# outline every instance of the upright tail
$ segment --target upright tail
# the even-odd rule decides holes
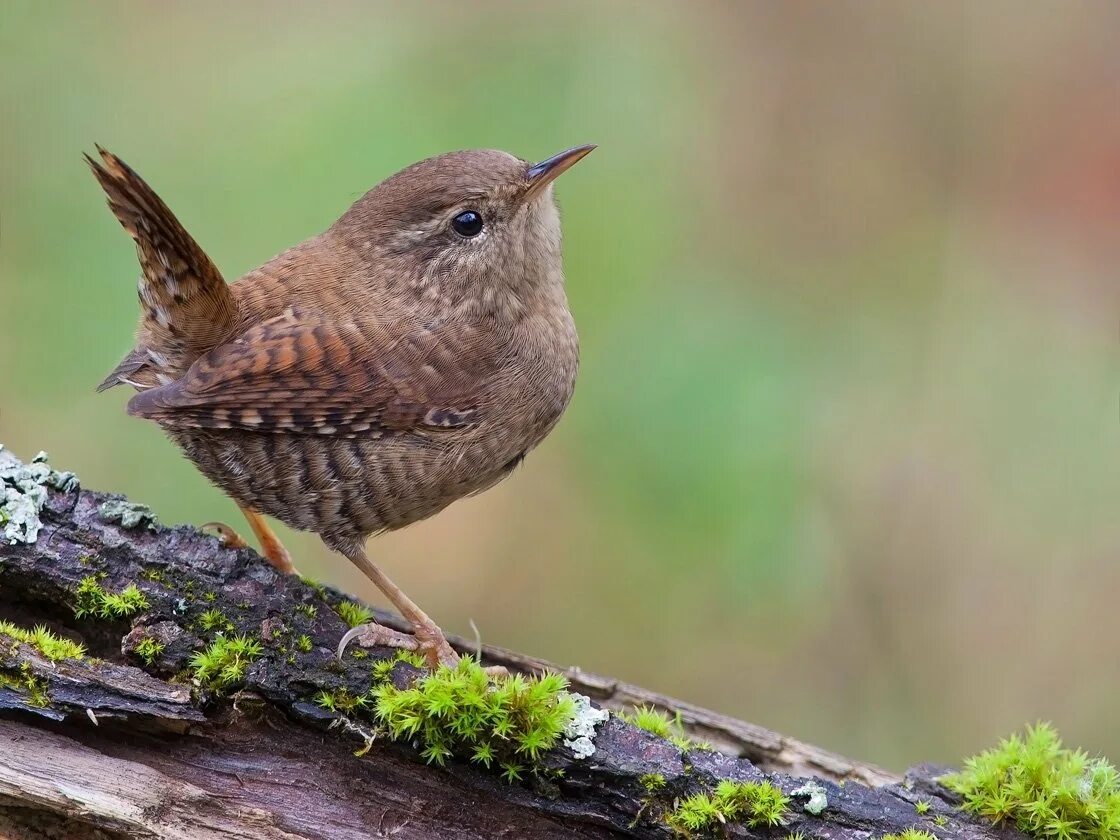
[[[136,347],[100,385],[98,391],[124,382],[143,389],[179,378],[197,357],[230,337],[238,322],[238,304],[220,272],[164,203],[139,175],[113,154],[98,146],[100,161],[86,155],[88,163],[107,196],[111,210],[136,243],[142,274],[137,288],[142,309]]]

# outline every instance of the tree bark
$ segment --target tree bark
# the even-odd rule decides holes
[[[950,794],[935,783],[939,769],[918,766],[901,779],[873,766],[849,760],[768,730],[622,683],[489,646],[481,648],[484,662],[527,673],[554,670],[566,674],[573,689],[612,711],[645,704],[679,715],[686,733],[715,747],[685,751],[614,716],[598,728],[593,756],[581,759],[565,747],[554,748],[524,781],[508,784],[492,771],[453,761],[444,769],[424,764],[414,747],[380,737],[372,720],[350,720],[324,710],[311,699],[319,690],[364,692],[369,682],[369,660],[334,661],[334,648],[347,627],[336,611],[341,594],[276,572],[250,550],[232,550],[191,527],[163,528],[120,499],[63,484],[48,491],[40,515],[42,528],[34,542],[0,545],[0,617],[26,628],[42,624],[87,646],[88,657],[51,663],[33,645],[0,641],[0,838],[310,838],[656,837],[672,836],[665,819],[680,799],[726,780],[770,780],[792,798],[785,826],[758,830],[733,822],[718,826],[717,836],[776,837],[799,831],[808,837],[860,840],[917,827],[943,838],[981,839],[1012,835],[959,813]],[[212,636],[198,625],[203,610],[219,610],[237,632],[261,638],[265,652],[249,666],[235,693],[210,693],[190,681],[189,659]],[[91,575],[111,593],[136,584],[149,605],[128,618],[75,617],[76,590]],[[828,805],[818,814],[809,813],[805,795],[791,795],[810,777],[823,787]],[[148,665],[136,650],[143,637],[158,639],[165,647]],[[652,793],[641,780],[662,776],[665,786]],[[18,462],[0,449],[0,472]],[[309,636],[310,650],[295,650],[294,638]],[[379,621],[401,628],[399,618],[378,612]],[[930,803],[924,816],[915,811],[919,800]],[[42,689],[38,696],[26,688],[29,679]]]

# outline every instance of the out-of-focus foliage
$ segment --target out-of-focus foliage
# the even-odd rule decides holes
[[[1117,754],[1115,641],[1120,635],[1120,451],[1117,446],[1116,315],[1120,301],[1120,117],[1114,4],[667,3],[41,4],[15,0],[0,14],[0,440],[28,458],[42,447],[88,486],[116,490],[151,504],[163,522],[225,520],[242,529],[235,510],[151,426],[123,415],[124,389],[94,396],[93,387],[127,349],[136,314],[134,254],[79,157],[100,141],[147,177],[230,279],[326,226],[373,183],[414,160],[453,148],[495,146],[535,159],[584,141],[601,147],[560,181],[570,296],[583,338],[583,370],[569,416],[509,482],[428,522],[372,542],[373,555],[449,631],[467,632],[472,618],[487,640],[623,677],[897,768],[916,759],[952,760],[1029,719],[1053,719],[1074,741]],[[311,536],[284,534],[302,572],[372,595],[360,575]]]

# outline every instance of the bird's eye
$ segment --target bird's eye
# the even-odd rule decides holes
[[[482,232],[484,225],[482,217],[477,211],[468,210],[456,215],[452,220],[451,224],[456,233],[465,238],[471,238],[476,236]]]

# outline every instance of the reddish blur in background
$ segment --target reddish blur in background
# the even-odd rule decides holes
[[[125,390],[94,396],[93,387],[127,349],[136,315],[134,255],[79,156],[100,141],[146,176],[230,278],[322,229],[376,181],[421,157],[462,147],[499,147],[532,159],[587,141],[601,148],[560,181],[570,297],[583,338],[583,367],[574,403],[554,435],[503,485],[432,520],[372,541],[371,553],[447,630],[466,633],[473,618],[485,640],[640,683],[895,769],[923,759],[951,762],[1030,720],[1052,719],[1072,743],[1120,755],[1116,710],[1120,624],[1120,455],[1117,444],[1117,314],[1120,301],[1120,7],[1110,2],[634,3],[75,4],[6,2],[0,23],[0,440],[26,458],[43,448],[90,487],[117,490],[152,504],[165,523],[241,520],[153,426],[124,416]],[[377,600],[369,584],[312,536],[283,533],[304,572]]]

